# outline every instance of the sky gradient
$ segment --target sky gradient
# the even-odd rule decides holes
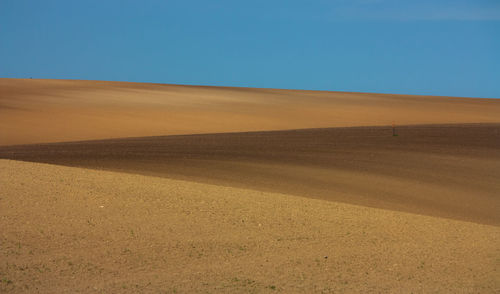
[[[0,77],[105,80],[185,84],[390,93],[500,98],[500,0],[438,0],[432,1],[370,0],[290,1],[142,1],[119,0],[99,1],[42,1],[0,1]]]

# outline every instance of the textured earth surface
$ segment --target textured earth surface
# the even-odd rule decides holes
[[[367,292],[418,293],[498,293],[500,228],[493,226],[364,207],[274,193],[269,193],[154,177],[5,160],[0,160],[0,207],[2,211],[0,219],[1,292],[52,293],[149,293],[310,293]]]
[[[451,293],[500,293],[500,99],[477,99],[445,97],[145,84],[116,82],[0,79],[0,293]],[[397,122],[393,136],[392,121]]]

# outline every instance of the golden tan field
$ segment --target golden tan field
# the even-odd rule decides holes
[[[499,123],[500,103],[493,99],[476,99],[402,95],[370,94],[314,91],[169,85],[94,81],[44,80],[0,79],[0,145],[23,144],[112,138],[231,132],[361,126],[389,126],[394,120],[397,125],[418,124],[475,123]]]
[[[464,98],[263,89],[185,86],[112,82],[0,79],[0,292],[15,293],[124,293],[412,293],[498,293],[500,289],[500,100]],[[396,121],[398,137],[392,135],[391,121]]]

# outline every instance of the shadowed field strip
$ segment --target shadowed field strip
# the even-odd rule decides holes
[[[500,224],[500,124],[471,124],[467,125],[437,125],[397,127],[398,137],[392,137],[392,129],[385,127],[333,128],[284,131],[133,138],[110,140],[49,144],[0,147],[0,158],[12,159],[100,169],[121,171],[266,191],[297,195],[368,206],[496,225]]]
[[[156,292],[201,293],[270,293],[387,292],[399,293],[422,292],[457,293],[468,292],[493,293],[498,291],[499,249],[499,227],[350,205],[287,195],[211,185],[154,177],[6,160],[0,160],[0,228],[0,257],[1,293],[32,293],[93,292],[118,293]]]

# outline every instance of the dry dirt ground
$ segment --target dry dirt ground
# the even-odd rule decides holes
[[[500,99],[486,99],[263,89],[183,86],[113,82],[0,79],[0,293],[124,293],[275,293],[500,293]],[[392,136],[391,122],[396,120],[398,136]]]
[[[499,227],[292,196],[154,177],[6,160],[0,160],[1,207],[0,292],[53,293],[147,293],[337,293],[342,292],[373,293],[494,293],[499,291]]]
[[[94,81],[0,79],[0,145],[4,145],[83,140],[182,134],[212,133],[354,126],[388,126],[394,121],[399,125],[418,124],[474,123],[499,123],[500,101],[493,99],[475,99],[404,95],[370,94],[317,91],[190,86]]]

